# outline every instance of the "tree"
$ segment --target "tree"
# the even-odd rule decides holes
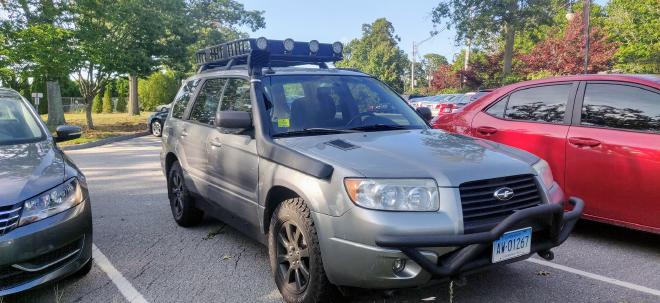
[[[112,92],[112,85],[107,85],[104,94],[102,104],[102,112],[105,113],[112,113],[113,111],[113,104],[111,96]]]
[[[433,74],[431,83],[431,87],[436,90],[452,89],[456,89],[460,87],[460,76],[457,72],[453,70],[452,65],[444,64],[439,66]]]
[[[447,0],[438,5],[432,12],[433,23],[440,25],[444,23],[447,28],[455,27],[457,33],[456,42],[467,41],[485,46],[492,45],[492,36],[501,36],[504,42],[503,73],[504,77],[511,73],[516,32],[524,31],[545,24],[552,22],[553,10],[554,5],[548,5],[548,0],[502,0],[498,1],[484,0]],[[553,0],[553,4],[559,1]]]
[[[398,47],[399,37],[395,35],[393,25],[384,18],[375,20],[372,24],[363,24],[362,29],[362,37],[351,41],[347,44],[344,50],[345,59],[336,64],[340,67],[348,67],[357,68],[367,73],[372,74],[398,91],[402,93],[404,82],[402,78],[408,65],[408,60],[402,50]]]
[[[607,31],[611,36],[611,40],[618,42],[620,46],[615,55],[616,62],[614,67],[619,70],[630,73],[647,73],[660,74],[660,6],[656,0],[611,0],[606,7],[608,17],[605,20],[605,27]]]
[[[521,59],[525,66],[526,72],[529,74],[545,71],[553,75],[558,75],[579,74],[584,72],[583,59],[585,42],[583,38],[582,30],[583,26],[583,17],[577,13],[575,17],[569,24],[564,33],[552,36],[537,44],[529,54],[521,55]],[[599,26],[592,26],[590,32],[589,64],[588,69],[590,73],[594,73],[610,69],[617,47],[616,43],[609,42],[607,36]]]
[[[116,80],[116,88],[118,99],[116,107],[116,112],[120,112],[123,113],[127,112],[127,106],[128,86],[128,82],[125,78],[120,78]]]
[[[172,102],[178,90],[178,84],[172,71],[164,71],[166,72],[157,71],[144,80],[140,80],[139,89],[138,93],[141,103],[142,109],[147,110],[154,110],[156,106]]]
[[[5,46],[4,55],[7,65],[12,66],[14,70],[20,70],[23,76],[44,77],[46,81],[46,91],[48,111],[48,126],[56,126],[65,123],[61,97],[60,81],[67,78],[68,74],[73,68],[77,58],[73,43],[73,37],[69,22],[68,1],[48,0],[38,1],[7,0],[0,2],[5,13],[0,15],[0,27],[5,34],[3,46]]]
[[[94,97],[92,105],[92,110],[93,112],[98,114],[103,112],[103,102],[100,94],[98,94]]]

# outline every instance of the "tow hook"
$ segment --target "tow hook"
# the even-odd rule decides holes
[[[548,250],[543,250],[545,251],[539,251],[538,254],[540,257],[546,260],[550,261],[554,259],[554,254],[552,251]]]

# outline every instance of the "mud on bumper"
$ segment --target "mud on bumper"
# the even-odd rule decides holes
[[[443,278],[459,276],[465,273],[493,265],[491,261],[491,250],[493,241],[498,240],[505,232],[528,226],[534,226],[530,254],[495,264],[511,263],[526,258],[536,253],[547,259],[552,259],[551,248],[558,246],[567,239],[583,211],[584,203],[581,199],[573,197],[567,202],[574,207],[569,211],[564,211],[562,204],[545,204],[517,211],[499,223],[489,231],[470,234],[456,235],[438,235],[392,236],[384,235],[376,238],[376,244],[381,247],[398,249],[428,272],[435,278]],[[436,264],[424,256],[419,250],[430,247],[458,247],[457,249],[438,258]]]

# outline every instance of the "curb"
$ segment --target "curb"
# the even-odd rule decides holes
[[[144,131],[133,134],[106,138],[95,141],[77,145],[73,145],[60,147],[61,150],[66,151],[86,149],[96,147],[113,143],[117,142],[131,139],[148,135],[150,134],[148,131]]]

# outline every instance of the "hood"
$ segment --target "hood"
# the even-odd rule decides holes
[[[275,141],[291,148],[332,165],[351,169],[365,177],[382,178],[433,178],[441,187],[456,187],[465,182],[470,181],[522,174],[536,174],[530,166],[540,159],[527,152],[489,141],[449,133],[439,130],[398,130],[379,132],[364,132],[332,135],[282,138]]]
[[[0,206],[12,205],[32,197],[51,188],[56,186],[64,181],[65,175],[65,164],[63,159],[59,152],[55,149],[51,140],[46,140],[38,142],[26,144],[12,145],[0,145]]]

